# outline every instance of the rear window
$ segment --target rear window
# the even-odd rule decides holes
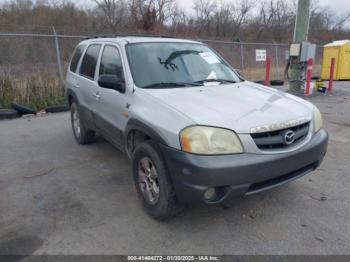
[[[89,78],[93,79],[95,74],[95,71],[99,53],[100,51],[101,45],[90,45],[87,50],[83,58],[82,63],[80,69],[80,74]]]
[[[77,47],[72,57],[70,65],[70,71],[75,72],[76,72],[78,63],[85,48],[85,45],[81,45]]]

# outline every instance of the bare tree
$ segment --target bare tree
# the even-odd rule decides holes
[[[196,0],[194,3],[195,18],[198,29],[201,34],[206,28],[206,34],[210,35],[213,34],[217,37],[228,37],[234,39],[239,35],[242,27],[247,20],[249,13],[253,9],[254,5],[254,0],[247,0],[243,1],[239,0],[229,2],[224,0],[219,1],[207,0]]]
[[[263,40],[272,39],[276,42],[281,42],[285,40],[287,36],[292,37],[294,25],[295,15],[295,8],[293,8],[293,3],[281,0],[268,0],[270,1],[265,1],[260,4],[260,10],[259,15],[256,16],[253,23],[251,23],[255,25],[256,33],[256,40]]]
[[[335,13],[331,8],[327,7],[316,6],[313,10],[312,8],[310,23],[311,24],[310,29],[310,37],[312,41],[316,41],[325,43],[333,41],[336,39],[345,39],[349,38],[349,34],[344,33],[347,31],[346,27],[350,19],[350,12],[340,13]]]
[[[123,1],[125,0],[93,0],[97,5],[98,9],[102,11],[105,18],[105,20],[107,24],[114,34],[115,33],[116,33],[124,19],[128,16],[127,15],[128,10],[126,2]]]
[[[184,10],[180,8],[176,3],[170,13],[169,20],[169,27],[170,33],[174,34],[172,35],[182,34],[186,34],[189,26],[189,19],[187,15]]]
[[[257,2],[250,0],[246,0],[244,1],[237,1],[233,2],[227,7],[228,11],[225,11],[230,13],[230,17],[229,21],[231,25],[230,35],[233,40],[240,35],[240,32],[243,25],[246,21],[250,12],[251,12]]]
[[[151,31],[163,26],[166,21],[171,17],[171,13],[175,6],[175,0],[131,0],[131,9],[132,19],[134,20],[134,24],[139,28],[146,31]]]
[[[208,35],[210,35],[211,27],[212,20],[217,8],[216,4],[214,0],[195,0],[194,3],[193,8],[195,12],[195,18],[196,24],[199,29],[198,31],[200,35],[201,34],[202,34],[204,29],[206,29]]]

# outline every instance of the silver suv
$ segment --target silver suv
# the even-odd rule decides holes
[[[147,213],[156,219],[164,219],[174,215],[187,203],[204,203],[208,204],[225,203],[235,197],[251,195],[280,185],[298,178],[315,169],[320,165],[327,150],[328,136],[322,125],[321,113],[314,105],[298,97],[244,80],[227,62],[205,44],[198,42],[178,39],[145,37],[118,37],[114,38],[96,38],[83,41],[76,47],[69,67],[66,80],[74,135],[78,143],[83,144],[93,142],[97,132],[120,150],[128,155],[132,163],[132,171],[137,191]]]

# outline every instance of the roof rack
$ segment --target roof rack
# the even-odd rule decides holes
[[[152,37],[169,38],[174,38],[174,36],[163,35],[159,35],[141,34],[107,34],[102,34],[100,35],[96,35],[87,37],[86,39],[104,38],[108,38],[123,37]]]

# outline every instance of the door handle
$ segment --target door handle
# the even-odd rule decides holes
[[[79,88],[80,87],[79,83],[78,83],[74,84],[75,89],[76,88]]]
[[[94,93],[93,92],[93,96],[94,96],[96,100],[99,100],[101,97],[98,92]]]

